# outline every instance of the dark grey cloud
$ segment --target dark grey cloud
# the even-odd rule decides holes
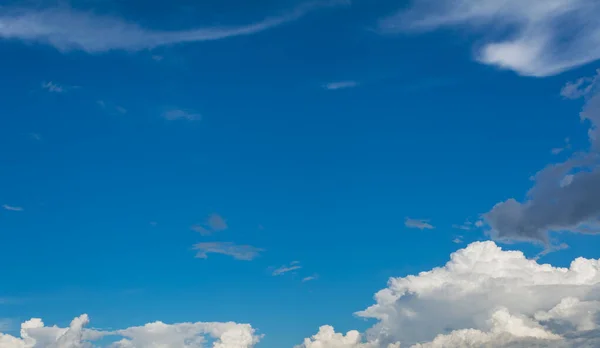
[[[600,121],[600,95],[599,90],[600,70],[594,78],[585,78],[566,85],[560,94],[569,99],[584,98],[585,104],[580,115],[581,120],[587,122],[589,126],[590,151],[576,153],[564,162],[549,165],[534,176],[534,185],[527,194],[525,200],[521,202],[513,198],[497,204],[483,216],[491,229],[490,233],[493,238],[500,240],[532,241],[542,243],[546,245],[550,244],[549,231],[567,231],[581,233],[596,234],[600,233],[600,159],[598,135],[598,125]]]

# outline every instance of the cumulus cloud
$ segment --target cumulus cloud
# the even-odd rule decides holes
[[[340,0],[326,3],[318,2],[304,4],[286,14],[267,18],[261,21],[241,26],[195,28],[187,30],[167,31],[145,28],[137,24],[116,17],[97,15],[91,12],[65,8],[28,9],[4,8],[0,9],[0,39],[14,39],[23,41],[50,45],[61,51],[77,50],[94,53],[116,50],[136,51],[180,43],[216,40],[238,36],[254,34],[300,18],[309,12],[321,6],[339,4]]]
[[[377,323],[362,335],[354,330],[345,335],[337,333],[330,326],[323,326],[316,335],[306,339],[300,348],[324,347],[369,348],[408,347],[421,348],[508,347],[595,347],[600,345],[599,323],[600,303],[600,260],[578,258],[571,262],[569,268],[560,268],[528,259],[520,251],[504,251],[492,241],[474,243],[452,254],[448,263],[444,266],[414,275],[390,279],[386,288],[376,293],[375,304],[355,314],[362,318],[377,319]]]
[[[596,234],[600,233],[600,146],[598,140],[598,124],[600,124],[600,97],[598,85],[600,72],[595,77],[582,79],[566,85],[560,93],[567,98],[585,98],[585,104],[579,118],[589,124],[590,151],[577,153],[564,162],[550,165],[539,172],[533,177],[534,185],[528,192],[524,201],[520,203],[515,197],[497,204],[483,216],[491,229],[489,235],[499,240],[512,240],[531,241],[549,245],[549,232],[562,231]]]
[[[339,81],[337,82],[333,82],[325,84],[323,87],[328,90],[336,90],[341,89],[350,88],[358,86],[358,82],[354,81]]]
[[[423,219],[416,219],[408,218],[408,216],[405,220],[405,226],[409,228],[414,228],[422,230],[427,229],[434,229],[434,225],[433,227],[429,222],[429,220]]]
[[[457,28],[464,29],[483,35],[483,42],[476,47],[475,59],[482,63],[512,70],[522,75],[535,76],[549,76],[600,59],[600,23],[595,19],[600,10],[600,3],[596,1],[582,0],[525,1],[521,0],[413,0],[409,7],[379,22],[379,27],[382,32],[391,33],[402,31],[431,31],[441,28]]]
[[[197,250],[196,258],[207,259],[209,253],[220,254],[230,256],[238,260],[250,261],[259,256],[263,249],[248,245],[240,245],[230,242],[207,242],[205,243],[198,243],[193,246],[193,250]]]
[[[114,348],[148,348],[171,347],[204,348],[209,346],[207,338],[215,340],[211,346],[215,348],[251,348],[259,341],[260,337],[250,325],[231,322],[224,323],[212,322],[180,323],[171,325],[160,322],[150,323],[142,326],[113,331],[102,331],[84,328],[89,322],[89,317],[85,314],[74,319],[69,328],[49,327],[45,326],[41,319],[32,319],[23,323],[20,332],[20,338],[0,333],[0,348],[85,348],[98,347],[91,343],[105,336],[116,336],[117,341],[107,347]]]

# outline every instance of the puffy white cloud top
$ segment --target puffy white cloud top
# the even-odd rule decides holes
[[[116,336],[121,339],[110,345],[110,348],[198,348],[207,347],[206,335],[214,339],[213,348],[252,348],[259,340],[259,336],[255,335],[254,329],[248,324],[199,322],[195,323],[182,323],[169,325],[161,322],[156,322],[137,327],[131,327],[123,330],[111,331],[101,331],[83,328],[89,321],[88,316],[84,314],[72,321],[69,328],[46,327],[41,319],[32,319],[21,324],[20,338],[0,333],[0,348],[88,348],[95,347],[92,342],[106,336]]]
[[[492,347],[557,347],[564,348],[587,347],[600,347],[600,260],[578,258],[572,261],[569,268],[560,268],[528,259],[520,251],[504,251],[493,242],[475,242],[451,255],[450,260],[446,265],[415,275],[390,279],[387,287],[375,294],[376,303],[363,311],[356,313],[359,317],[376,319],[377,323],[364,334],[354,330],[344,334],[336,333],[331,326],[323,325],[314,336],[305,339],[297,348],[398,348],[402,347],[425,348]],[[211,346],[215,348],[252,348],[259,342],[259,337],[250,325],[233,323],[183,323],[170,325],[160,322],[114,331],[101,331],[84,328],[88,321],[87,314],[74,319],[68,328],[46,327],[40,319],[32,319],[22,324],[19,338],[0,334],[0,348],[89,348],[103,336],[114,336],[118,339],[108,348],[198,348]],[[212,343],[206,337],[214,339]]]
[[[403,347],[426,348],[493,347],[600,347],[600,335],[598,329],[600,309],[600,261],[580,258],[573,261],[569,268],[557,268],[528,259],[520,251],[505,251],[492,242],[475,242],[451,255],[451,259],[445,266],[415,275],[389,279],[388,287],[375,294],[376,304],[356,314],[360,317],[378,319],[377,323],[362,336],[354,330],[345,335],[335,333],[332,327],[324,325],[314,337],[305,339],[300,348],[380,348]]]

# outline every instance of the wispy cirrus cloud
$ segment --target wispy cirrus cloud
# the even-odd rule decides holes
[[[339,81],[335,82],[331,82],[324,85],[322,87],[328,90],[336,90],[350,88],[356,87],[360,84],[359,83],[355,81]]]
[[[522,75],[542,77],[556,74],[600,59],[600,22],[596,18],[600,10],[600,1],[578,0],[529,1],[517,0],[412,0],[408,7],[380,21],[379,28],[383,33],[393,33],[402,31],[423,32],[436,30],[442,28],[460,28],[483,35],[483,43],[477,46],[474,59],[482,63],[512,70]]]
[[[462,230],[467,231],[477,228],[479,228],[483,226],[483,222],[482,220],[478,220],[474,222],[474,223],[469,220],[467,220],[462,224],[456,224],[452,225],[453,228]]]
[[[289,272],[291,272],[302,268],[298,261],[294,261],[289,264],[290,265],[285,265],[275,269],[272,273],[273,276],[279,276]]]
[[[318,279],[318,275],[315,274],[315,275],[304,277],[302,280],[303,283],[306,282],[312,281]]]
[[[115,50],[138,51],[173,44],[218,40],[232,37],[255,34],[298,19],[317,8],[346,3],[343,1],[317,1],[301,5],[282,15],[269,17],[257,22],[240,26],[194,28],[185,30],[169,31],[147,28],[121,18],[103,15],[97,15],[92,12],[66,8],[27,9],[17,8],[1,8],[0,13],[0,38],[19,40],[26,42],[50,45],[63,52],[76,50],[92,53],[97,53]]]
[[[18,206],[12,206],[7,204],[3,204],[5,205],[2,205],[2,208],[9,211],[14,211],[19,212],[25,210],[22,207]]]
[[[127,113],[127,109],[121,106],[102,100],[98,100],[97,102],[96,100],[97,105],[101,107],[103,109],[112,114],[122,114],[122,115]]]
[[[162,114],[163,118],[169,121],[185,120],[190,121],[197,121],[202,119],[201,115],[187,110],[179,109],[173,109],[167,111]]]
[[[230,242],[208,242],[204,243],[199,243],[194,245],[192,249],[197,250],[196,258],[207,259],[210,253],[230,256],[237,260],[250,261],[259,256],[263,249],[248,245],[240,245]]]
[[[409,228],[413,228],[422,230],[427,229],[434,229],[434,226],[429,223],[429,220],[423,219],[416,219],[408,218],[408,216],[405,220],[405,226]]]

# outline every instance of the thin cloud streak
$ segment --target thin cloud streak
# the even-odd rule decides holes
[[[312,275],[314,276],[309,276],[302,279],[303,284],[305,282],[306,282],[318,279],[318,276],[316,275]]]
[[[334,90],[350,88],[356,87],[359,85],[358,82],[354,81],[340,81],[338,82],[332,82],[324,85],[323,87],[328,90]]]
[[[14,211],[19,212],[25,210],[21,207],[17,206],[12,206],[7,204],[3,204],[5,205],[2,205],[2,208],[9,211]]]
[[[282,266],[274,270],[272,273],[273,276],[279,276],[292,271],[297,270],[302,268],[297,262],[295,263],[291,263],[289,266],[287,265]]]
[[[78,50],[90,53],[99,53],[114,50],[137,51],[168,45],[190,42],[212,41],[232,37],[255,34],[291,21],[297,20],[311,11],[324,6],[333,6],[344,2],[339,0],[329,2],[313,2],[302,5],[284,15],[267,18],[261,21],[247,25],[234,27],[212,27],[175,31],[164,31],[144,28],[134,23],[115,17],[96,15],[90,12],[85,12],[73,9],[45,9],[41,10],[29,9],[24,10],[14,9],[3,10],[0,14],[0,38],[7,39],[14,39],[23,41],[50,45],[63,52]]]
[[[405,221],[405,226],[409,228],[413,228],[422,230],[427,229],[434,229],[434,226],[429,223],[429,220],[422,219],[418,219],[406,218]]]
[[[196,121],[201,120],[201,115],[199,114],[184,110],[180,109],[172,109],[174,110],[165,111],[167,112],[163,113],[163,118],[169,121],[185,120],[190,121]]]
[[[205,243],[199,243],[194,245],[192,249],[197,250],[196,258],[207,259],[209,253],[226,255],[232,257],[237,260],[250,261],[259,256],[264,249],[257,248],[249,245],[238,245],[231,242],[209,242]]]

